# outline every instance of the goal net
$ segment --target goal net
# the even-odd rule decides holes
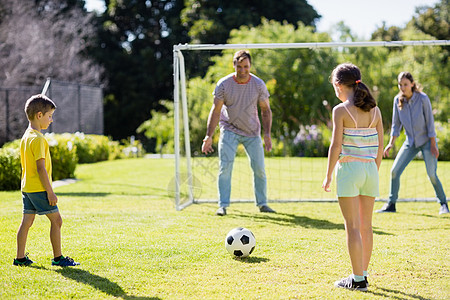
[[[265,44],[174,45],[174,133],[175,173],[169,191],[175,202],[176,209],[180,210],[194,203],[217,202],[218,196],[217,182],[219,161],[217,145],[220,133],[217,127],[213,140],[214,153],[209,155],[201,153],[202,140],[205,136],[207,120],[213,101],[212,93],[218,80],[234,71],[232,61],[233,53],[241,49],[250,50],[252,57],[251,72],[266,82],[270,95],[270,101],[273,117],[272,133],[273,151],[264,153],[267,181],[267,191],[269,202],[298,201],[336,201],[335,182],[333,181],[331,193],[325,193],[321,187],[326,170],[328,148],[331,136],[331,110],[339,102],[329,81],[329,77],[333,68],[342,62],[352,62],[361,69],[363,82],[370,87],[382,112],[386,144],[389,137],[392,114],[393,98],[398,93],[397,76],[401,71],[410,71],[430,98],[435,114],[435,124],[438,137],[449,139],[448,135],[449,129],[445,114],[449,109],[449,82],[448,52],[449,40],[439,41],[420,41],[372,42],[336,42]],[[406,169],[401,178],[399,201],[436,201],[434,190],[426,175],[425,164],[418,156]],[[243,146],[239,146],[233,169],[231,193],[231,202],[254,201],[253,174]],[[390,171],[395,155],[406,137],[402,130],[390,159],[384,159],[380,171],[380,196],[377,200],[388,199],[390,183]],[[441,160],[438,164],[438,175],[444,187],[450,186],[450,162]]]

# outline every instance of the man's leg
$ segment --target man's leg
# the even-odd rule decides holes
[[[254,189],[256,201],[257,206],[261,207],[267,205],[267,181],[265,172],[264,155],[264,151],[260,137],[249,137],[243,139],[243,144],[245,148],[250,161],[251,167],[253,171],[254,181]]]
[[[221,134],[219,142],[219,157],[220,161],[219,170],[218,182],[219,200],[219,207],[227,207],[230,205],[231,183],[231,178],[233,166],[238,144],[238,136],[230,131],[224,130]]]

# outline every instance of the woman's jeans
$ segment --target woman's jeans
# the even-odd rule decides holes
[[[400,185],[400,176],[406,167],[419,151],[421,151],[424,159],[428,176],[435,190],[436,196],[441,204],[447,203],[446,197],[441,183],[436,173],[437,169],[437,158],[433,156],[430,150],[431,140],[419,147],[412,146],[405,143],[403,144],[394,161],[391,171],[391,180],[390,193],[388,203],[395,204],[398,198],[398,194]]]
[[[242,143],[245,149],[250,162],[254,177],[254,187],[256,202],[258,206],[267,205],[267,185],[264,161],[264,152],[261,137],[250,137],[239,135],[227,130],[223,130],[221,133],[219,143],[219,154],[220,162],[218,182],[219,198],[219,207],[228,207],[230,204],[231,184],[231,180],[233,165],[238,145]]]

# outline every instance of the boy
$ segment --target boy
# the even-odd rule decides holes
[[[23,203],[24,207],[23,212],[23,218],[17,234],[17,255],[13,262],[14,265],[21,266],[28,266],[33,263],[25,253],[26,242],[29,229],[33,223],[36,214],[47,216],[51,223],[50,236],[54,257],[52,260],[52,265],[59,266],[75,266],[80,264],[68,257],[62,256],[61,249],[61,233],[62,219],[56,204],[58,200],[52,188],[51,181],[52,167],[50,153],[48,143],[40,130],[47,129],[53,121],[52,117],[56,107],[53,101],[44,95],[39,94],[33,96],[27,100],[25,107],[25,112],[29,121],[29,125],[21,140],[20,149],[22,172],[21,187]]]

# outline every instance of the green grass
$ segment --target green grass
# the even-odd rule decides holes
[[[351,270],[345,242],[345,234],[340,211],[336,202],[271,203],[278,214],[260,214],[252,203],[233,203],[225,217],[215,217],[216,204],[208,203],[190,206],[182,211],[176,211],[167,192],[168,184],[173,176],[173,159],[130,159],[79,166],[76,173],[80,182],[56,188],[63,221],[63,254],[73,257],[82,264],[78,267],[63,269],[51,266],[51,246],[49,240],[49,221],[39,215],[30,231],[27,248],[36,266],[20,268],[12,265],[16,249],[15,235],[20,222],[22,206],[20,192],[0,192],[0,299],[450,299],[450,216],[438,216],[438,205],[433,202],[399,202],[397,214],[374,214],[374,248],[369,280],[371,284],[367,293],[355,292],[333,288],[333,282],[349,274]],[[247,259],[232,259],[223,245],[227,231],[239,226],[247,227],[255,234],[257,241],[255,252]]]

